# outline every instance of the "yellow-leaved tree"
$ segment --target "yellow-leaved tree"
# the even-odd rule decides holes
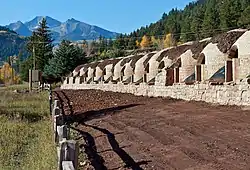
[[[165,48],[171,47],[176,45],[173,35],[170,33],[166,35],[163,41],[164,47]]]
[[[136,47],[140,48],[140,43],[137,39],[136,42]]]
[[[152,46],[158,48],[159,49],[163,49],[164,47],[164,45],[163,40],[162,40],[159,38],[155,38],[155,36],[151,36],[151,40]]]
[[[150,39],[151,38],[148,38],[145,34],[142,38],[142,40],[140,44],[140,47],[143,49],[149,47],[150,47],[151,44]]]
[[[151,42],[153,47],[158,47],[158,39],[155,38],[155,36],[151,36]]]
[[[18,75],[17,77],[15,74],[15,70],[11,67],[9,63],[5,63],[0,70],[0,79],[2,83],[7,84],[16,84],[20,83],[20,79]]]

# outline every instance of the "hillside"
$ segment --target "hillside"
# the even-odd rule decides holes
[[[6,57],[14,55],[18,55],[21,50],[22,50],[22,54],[23,56],[27,56],[27,52],[25,50],[26,38],[20,36],[16,33],[15,32],[8,29],[4,27],[0,27],[0,63],[1,65],[1,61],[6,60]]]
[[[48,26],[52,33],[55,43],[59,42],[64,39],[71,40],[71,41],[86,40],[90,40],[97,39],[101,36],[107,38],[115,38],[118,34],[93,25],[88,24],[74,19],[68,19],[67,21],[63,22],[59,21],[48,16],[42,17],[44,16],[38,16],[33,19],[24,23],[20,21],[16,22],[17,23],[12,23],[6,26],[7,27],[12,30],[23,36],[27,36],[31,35],[32,31],[36,29],[43,18],[45,18],[47,22]]]
[[[200,39],[212,36],[221,32],[240,27],[249,27],[250,23],[250,0],[199,0],[194,2],[190,3],[183,9],[172,9],[168,14],[164,13],[161,19],[155,23],[149,25],[141,28],[133,32],[128,36],[133,37],[142,37],[143,35],[160,36],[166,35],[168,33],[174,34],[174,38],[178,41],[184,42],[189,41]]]

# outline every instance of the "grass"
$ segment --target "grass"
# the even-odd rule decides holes
[[[0,88],[0,145],[1,143],[0,152],[0,170],[52,170],[56,169],[57,160],[56,159],[56,148],[53,142],[52,123],[50,118],[48,98],[48,92],[40,93],[16,93],[12,91],[15,89],[22,90],[26,86],[16,86],[10,87]]]

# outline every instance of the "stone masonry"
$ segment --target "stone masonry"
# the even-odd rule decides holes
[[[106,84],[101,83],[97,84],[64,84],[60,87],[63,89],[95,89],[99,90],[126,93],[130,93],[135,95],[139,95],[153,97],[171,97],[177,99],[181,99],[189,101],[193,100],[194,101],[202,101],[210,103],[214,103],[224,105],[229,105],[250,106],[250,85],[245,82],[241,82],[237,84],[220,85],[216,85],[204,84],[203,83],[191,85],[179,84],[175,84],[171,86],[164,86],[164,79],[159,79],[163,81],[156,81],[156,84],[152,86],[147,85],[146,83],[142,83],[138,85],[131,84],[125,85],[121,83],[115,84],[110,83]]]

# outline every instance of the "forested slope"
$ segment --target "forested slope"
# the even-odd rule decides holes
[[[128,37],[141,37],[145,35],[152,36],[158,36],[165,35],[169,33],[173,34],[175,39],[178,41],[186,42],[187,41],[195,40],[212,36],[221,32],[224,32],[228,30],[241,27],[241,28],[245,28],[249,27],[250,23],[250,0],[199,0],[194,2],[190,3],[183,9],[172,9],[168,14],[164,13],[162,17],[158,22],[150,24],[149,26],[143,27],[131,33]]]
[[[6,60],[6,58],[10,56],[22,54],[23,57],[27,56],[27,52],[25,47],[27,40],[27,38],[22,37],[15,33],[15,32],[8,29],[0,26],[0,62],[4,60]]]

